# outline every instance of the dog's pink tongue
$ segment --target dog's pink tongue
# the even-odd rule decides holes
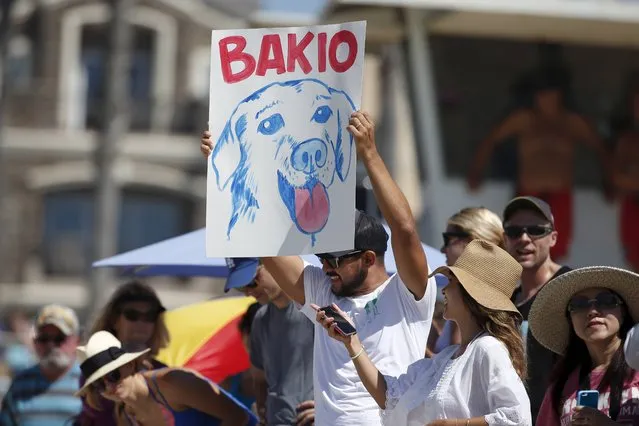
[[[307,188],[295,188],[295,207],[297,222],[300,228],[307,233],[315,233],[321,230],[327,222],[329,213],[329,206],[328,195],[325,187],[321,183],[316,183],[310,192]]]

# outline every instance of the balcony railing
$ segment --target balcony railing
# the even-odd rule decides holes
[[[103,99],[76,99],[65,104],[56,94],[54,90],[47,90],[43,84],[32,84],[30,89],[10,92],[6,115],[6,125],[13,127],[46,128],[61,128],[99,130],[104,124],[106,105]],[[200,132],[208,121],[208,106],[206,100],[184,99],[174,100],[150,99],[134,99],[130,102],[128,116],[131,131],[140,132],[192,134]]]

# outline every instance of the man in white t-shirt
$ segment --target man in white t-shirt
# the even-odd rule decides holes
[[[435,304],[437,288],[434,278],[428,279],[429,270],[424,252],[408,202],[388,171],[376,149],[373,122],[367,113],[355,112],[350,119],[348,130],[354,135],[359,159],[365,164],[380,209],[391,230],[391,242],[398,272],[389,278],[384,263],[384,254],[387,250],[388,236],[379,219],[357,211],[354,250],[319,255],[323,265],[321,269],[304,263],[300,257],[278,257],[261,259],[264,264],[284,291],[315,321],[314,309],[335,303],[352,318],[367,353],[382,373],[397,376],[405,372],[408,366],[424,356]],[[370,426],[381,425],[379,408],[361,382],[350,358],[357,354],[348,354],[340,343],[331,338],[322,330],[316,330],[314,344],[314,385],[316,414],[315,421],[316,426]],[[208,142],[205,138],[203,152]]]

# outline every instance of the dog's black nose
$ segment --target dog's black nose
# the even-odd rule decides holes
[[[316,169],[324,166],[327,158],[327,150],[326,145],[321,139],[312,139],[304,142],[295,147],[292,153],[292,165],[294,169],[307,174],[313,173]]]

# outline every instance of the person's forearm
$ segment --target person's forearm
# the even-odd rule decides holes
[[[356,368],[357,372],[365,387],[381,409],[385,409],[386,401],[386,391],[387,389],[386,382],[383,376],[369,358],[358,339],[355,341],[346,345],[350,358],[356,357],[353,361]]]
[[[614,159],[614,155],[608,150],[603,142],[595,136],[593,138],[592,144],[596,154],[599,160],[602,173],[602,179],[605,183],[609,183],[610,180],[615,178],[613,176],[615,172],[613,168]]]
[[[604,151],[601,155],[603,156],[601,159],[602,179],[605,183],[609,183],[613,175],[614,175],[613,162],[608,152]]]
[[[303,280],[304,268],[304,261],[298,256],[282,256],[278,257],[264,257],[260,259],[264,266],[273,277],[280,288],[293,300],[302,305],[305,305],[305,296],[303,282],[299,281]]]
[[[256,404],[258,411],[258,415],[261,417],[265,415],[266,411],[266,403],[268,392],[267,385],[265,380],[258,379],[254,379],[254,389],[256,400]],[[266,420],[265,418],[260,420]]]
[[[514,135],[516,131],[510,128],[506,129],[502,128],[498,128],[492,132],[489,136],[480,142],[471,161],[469,169],[470,174],[476,178],[480,178],[489,162],[497,143],[505,138]],[[513,123],[509,123],[507,127],[513,126]]]
[[[414,225],[414,220],[409,203],[399,187],[393,179],[391,175],[378,152],[375,150],[363,156],[362,160],[365,166],[372,185],[373,191],[378,205],[383,216],[388,223],[393,233],[397,230],[401,231],[402,227],[407,225],[412,228]]]
[[[622,191],[629,192],[639,192],[639,180],[635,179],[619,173],[614,175],[614,183],[617,189]]]
[[[493,150],[493,144],[484,140],[478,147],[472,160],[469,169],[471,174],[475,175],[479,178],[483,173],[483,172],[486,167]]]
[[[429,271],[426,257],[417,231],[417,227],[408,202],[406,198],[391,176],[383,161],[375,149],[371,149],[360,154],[367,169],[378,205],[391,230],[391,243],[397,267],[397,273],[406,287],[414,296],[416,300],[421,300],[425,295],[427,284],[427,276]]]
[[[460,419],[463,420],[459,422],[459,426],[488,426],[487,422],[483,416],[479,417],[476,417],[468,419]]]
[[[227,417],[218,424],[221,426],[237,426],[239,425],[244,426],[248,424],[249,417],[248,416],[245,412],[241,411],[240,410],[240,414],[235,415]]]

